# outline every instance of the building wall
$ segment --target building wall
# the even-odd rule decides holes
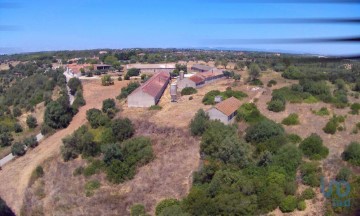
[[[234,123],[235,119],[235,113],[230,116],[230,117],[221,112],[215,108],[211,108],[211,109],[207,111],[208,114],[210,118],[210,120],[219,120],[226,125]]]
[[[173,71],[175,69],[165,68],[159,68],[157,69],[140,69],[141,73],[144,74],[154,74],[162,72],[167,72],[169,73]]]
[[[155,100],[152,96],[145,93],[141,91],[138,91],[128,96],[127,101],[128,99],[128,107],[150,107],[153,105],[155,105]]]
[[[181,90],[187,87],[191,87],[195,88],[197,87],[195,83],[196,82],[194,82],[188,78],[185,78],[181,80],[179,78],[177,81],[178,88],[181,92]]]

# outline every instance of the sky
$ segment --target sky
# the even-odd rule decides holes
[[[62,50],[73,50],[107,48],[194,48],[213,47],[236,48],[247,50],[252,50],[339,55],[360,54],[360,43],[280,44],[251,44],[243,43],[227,44],[216,42],[220,39],[252,39],[275,38],[320,38],[360,36],[360,24],[298,24],[294,25],[286,24],[222,24],[211,22],[216,19],[239,18],[356,18],[360,17],[360,4],[306,4],[302,3],[292,4],[250,3],[243,0],[130,0],[31,0],[0,0],[0,5],[4,2],[15,2],[18,7],[0,7],[0,22],[0,26],[9,25],[12,29],[0,28],[0,53],[5,53]]]

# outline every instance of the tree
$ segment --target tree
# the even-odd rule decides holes
[[[28,127],[32,129],[32,128],[36,128],[37,126],[37,119],[34,117],[30,115],[29,115],[26,120],[26,122],[28,126]]]
[[[13,109],[13,113],[14,117],[18,117],[22,115],[21,109],[18,107],[14,107]]]
[[[72,114],[67,111],[69,110],[57,101],[54,101],[49,103],[46,107],[44,120],[46,125],[47,125],[54,129],[65,128],[67,127],[72,119]]]
[[[271,100],[268,104],[268,110],[275,112],[280,112],[284,111],[286,107],[286,103],[285,102],[281,100],[275,99],[276,100]]]
[[[116,105],[115,102],[115,100],[113,99],[109,99],[111,98],[107,99],[103,101],[102,110],[105,114],[106,113],[111,110],[114,110]]]
[[[25,149],[25,145],[22,143],[18,142],[16,143],[12,146],[11,151],[14,156],[21,156],[25,155],[26,151]]]
[[[138,82],[131,82],[126,86],[128,87],[123,87],[121,90],[121,94],[116,98],[120,100],[128,97],[128,95],[129,95],[135,90],[139,87],[140,87],[140,83]]]
[[[68,83],[68,87],[70,88],[70,93],[73,95],[75,95],[77,91],[82,89],[82,85],[80,79],[76,78],[71,78]]]
[[[88,120],[92,128],[96,129],[97,128],[101,126],[105,126],[106,124],[110,122],[110,119],[101,112],[100,110],[94,108],[89,110],[86,113],[87,120]]]
[[[24,145],[28,146],[26,147],[34,148],[38,146],[38,142],[36,137],[35,136],[31,136],[25,139],[24,140]]]
[[[343,159],[354,165],[359,166],[360,166],[360,143],[356,142],[352,142],[345,150],[342,155]]]
[[[191,87],[185,87],[181,92],[181,94],[182,96],[186,95],[190,95],[198,93],[197,92],[197,90],[195,88]]]
[[[14,125],[14,129],[15,133],[19,133],[23,132],[23,128],[22,127],[19,123],[15,123]]]
[[[191,120],[190,126],[190,130],[193,136],[197,136],[202,135],[205,131],[208,125],[209,120],[209,116],[203,111],[205,110],[200,109],[196,114],[194,118],[194,119]]]
[[[135,76],[139,76],[141,71],[141,70],[136,68],[132,68],[127,71],[127,76],[131,77]]]
[[[327,147],[323,146],[323,142],[320,136],[314,133],[312,134],[301,142],[299,146],[303,153],[312,160],[319,160],[325,158],[326,158],[329,153],[329,151]]]
[[[246,129],[246,135],[245,137],[246,141],[250,142],[257,143],[263,142],[269,139],[269,138],[281,135],[284,135],[284,128],[280,125],[276,123],[273,121],[267,120],[263,120],[253,125]]]
[[[131,121],[127,118],[123,119],[116,119],[113,123],[112,121],[111,128],[113,133],[117,141],[123,141],[132,137],[134,133],[135,130]]]
[[[2,130],[0,134],[0,146],[3,147],[10,146],[12,143],[14,139],[13,138],[12,134],[8,131],[6,131]]]
[[[109,86],[114,84],[114,82],[110,75],[104,75],[101,79],[103,87],[104,86]]]
[[[116,160],[123,161],[123,155],[120,148],[118,144],[110,144],[106,146],[103,151],[104,155],[103,160],[106,164],[110,164],[112,160]]]
[[[281,202],[280,206],[280,210],[284,213],[293,212],[297,207],[297,198],[294,196],[288,196]]]
[[[260,75],[261,71],[260,67],[257,64],[253,63],[250,66],[249,71],[250,81],[252,81],[258,79]]]
[[[136,204],[132,206],[130,210],[130,216],[146,216],[149,214],[146,214],[145,207],[143,205],[139,204]]]
[[[165,199],[161,201],[161,202],[157,204],[155,212],[155,215],[158,216],[167,208],[175,205],[180,205],[180,202],[176,199]]]

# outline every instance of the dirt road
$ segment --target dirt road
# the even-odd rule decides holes
[[[0,195],[14,211],[18,215],[20,215],[20,211],[22,204],[25,190],[28,184],[31,174],[35,168],[49,158],[58,155],[60,152],[60,147],[62,143],[62,139],[73,132],[87,121],[86,118],[86,111],[91,108],[101,108],[102,105],[102,101],[108,98],[114,98],[119,94],[122,87],[126,86],[127,82],[126,81],[120,82],[116,81],[114,86],[102,87],[99,80],[95,80],[93,81],[83,81],[84,89],[84,96],[87,104],[79,110],[79,113],[74,118],[68,128],[59,131],[46,139],[34,150],[28,151],[26,155],[17,159],[3,167],[0,173]]]

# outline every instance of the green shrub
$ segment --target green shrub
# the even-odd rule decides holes
[[[83,173],[85,177],[89,177],[96,174],[101,173],[99,172],[105,168],[105,165],[103,161],[99,160],[95,160],[91,162],[90,165],[87,166],[83,171]]]
[[[343,167],[345,168],[341,168],[336,176],[336,180],[339,181],[347,181],[349,180],[352,173],[351,170],[347,169],[349,168]]]
[[[246,135],[245,137],[246,141],[254,143],[258,143],[263,142],[267,140],[272,137],[278,136],[284,134],[284,128],[280,125],[272,121],[268,120],[263,120],[253,125],[246,129]]]
[[[19,133],[23,132],[23,128],[22,127],[19,123],[15,123],[14,126],[14,131],[15,133]]]
[[[312,188],[306,188],[301,195],[301,200],[310,200],[314,198],[315,198],[316,194]]]
[[[354,165],[359,166],[360,166],[360,143],[356,142],[352,142],[345,150],[342,155],[343,159]]]
[[[90,124],[92,128],[96,129],[97,128],[101,126],[105,126],[106,124],[110,122],[110,119],[105,115],[101,112],[101,110],[93,108],[93,109],[88,110],[86,113],[86,117]]]
[[[195,88],[191,87],[187,87],[183,89],[182,88],[181,94],[182,96],[186,95],[190,95],[198,93],[197,92],[197,90]]]
[[[313,113],[319,116],[325,116],[330,115],[330,114],[329,110],[325,107],[323,107],[318,111],[316,111]]]
[[[25,145],[23,143],[17,142],[16,143],[12,145],[11,152],[14,156],[21,156],[25,155],[26,151],[25,149]]]
[[[30,115],[29,115],[26,120],[26,125],[27,123],[28,127],[32,129],[32,128],[36,128],[37,126],[37,122],[36,118]]]
[[[305,163],[300,166],[300,170],[302,178],[304,184],[313,187],[318,187],[320,186],[321,170],[321,169],[318,162],[309,162]]]
[[[267,85],[269,87],[271,87],[278,84],[277,83],[275,80],[270,80]]]
[[[295,134],[290,134],[288,135],[287,136],[287,137],[290,142],[290,143],[297,144],[301,142],[302,140],[302,139],[299,135]]]
[[[31,136],[29,137],[24,139],[24,145],[31,148],[34,148],[38,146],[38,142],[36,137],[35,136]]]
[[[354,115],[358,115],[360,110],[360,104],[359,103],[355,103],[351,105],[351,110],[353,111],[349,112]]]
[[[249,123],[255,123],[265,119],[265,118],[260,112],[254,103],[245,103],[238,109],[236,118],[238,122],[239,121],[243,120]]]
[[[115,100],[110,98],[105,100],[104,100],[102,104],[102,112],[106,113],[111,110],[115,110],[116,108]]]
[[[18,107],[14,107],[13,109],[13,113],[14,117],[18,117],[22,115],[22,112],[20,108]]]
[[[82,175],[84,171],[84,167],[82,166],[80,166],[76,168],[73,173],[73,176],[77,176]]]
[[[310,96],[305,99],[304,98],[304,103],[312,104],[317,103],[320,101],[315,97],[311,95],[312,96]]]
[[[164,209],[174,205],[178,205],[181,203],[176,199],[166,199],[164,200],[163,200],[159,203],[157,204],[155,212],[155,215],[158,216],[162,213]]]
[[[303,201],[299,201],[297,205],[297,209],[300,211],[304,211],[306,208],[306,202],[302,200]]]
[[[191,120],[190,125],[190,129],[191,133],[193,136],[197,136],[202,135],[205,131],[208,125],[209,120],[209,116],[203,111],[205,110],[199,109],[194,118]]]
[[[117,141],[123,141],[132,137],[135,131],[134,127],[130,119],[126,118],[124,119],[118,119],[114,120],[111,124],[111,129],[114,136]]]
[[[226,91],[222,92],[215,90],[208,92],[204,97],[202,101],[204,105],[214,105],[215,103],[215,97],[218,96],[223,96],[221,97],[225,100],[231,97],[234,97],[240,100],[248,96],[248,95],[243,92],[239,91],[234,91],[230,89],[232,88],[228,88]]]
[[[323,146],[323,141],[320,136],[319,136],[316,134],[311,134],[310,136],[303,140],[299,146],[300,150],[301,149],[305,156],[309,157],[312,160],[320,160],[324,158],[326,158],[329,153],[329,151],[327,147]]]
[[[284,213],[293,212],[297,207],[297,198],[294,196],[287,196],[280,204],[280,210]]]
[[[151,105],[153,106],[149,107],[149,110],[160,110],[163,108],[161,106],[157,105]]]
[[[299,117],[296,113],[293,113],[291,114],[286,118],[282,121],[282,124],[287,125],[296,125],[300,124]]]
[[[268,104],[268,110],[275,112],[281,112],[285,110],[285,105],[286,105],[283,101],[279,100],[271,100]]]
[[[43,124],[41,127],[41,134],[45,136],[46,135],[53,134],[51,133],[55,132],[55,130],[46,124]]]
[[[130,216],[147,216],[145,209],[146,208],[142,205],[140,204],[136,204],[132,206],[130,210]]]
[[[324,132],[328,134],[335,134],[337,130],[338,126],[338,123],[332,119],[326,124],[326,125],[323,129]]]

